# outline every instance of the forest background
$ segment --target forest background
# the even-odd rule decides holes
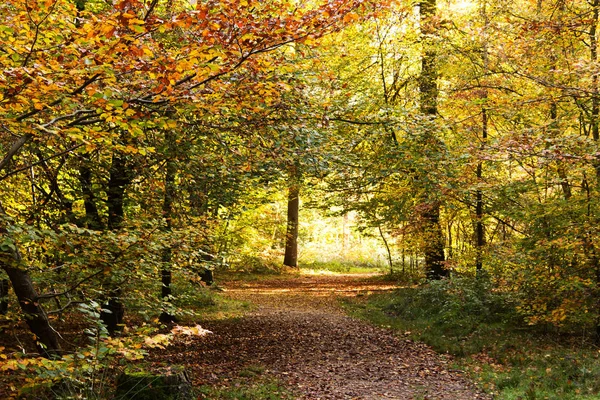
[[[338,215],[345,226],[331,241],[343,249],[355,248],[356,262],[383,262],[405,282],[419,283],[460,278],[485,281],[490,293],[501,293],[523,323],[597,339],[600,335],[600,256],[599,252],[600,160],[598,30],[599,1],[426,0],[422,2],[338,0],[326,2],[224,0],[220,1],[48,0],[33,2],[9,0],[0,5],[0,181],[0,254],[3,324],[27,323],[39,355],[68,365],[84,348],[65,354],[60,333],[52,325],[67,312],[85,316],[94,328],[90,336],[110,342],[128,308],[150,320],[171,322],[190,311],[176,302],[178,284],[206,277],[206,269],[229,269],[298,264],[298,243],[320,243],[327,232],[322,215]],[[366,257],[349,240],[360,232],[368,253],[379,240],[380,259]],[[2,353],[4,369],[17,368],[22,359]],[[301,262],[322,261],[318,252],[301,254]],[[311,211],[299,215],[299,197]],[[143,342],[148,331],[130,334]]]

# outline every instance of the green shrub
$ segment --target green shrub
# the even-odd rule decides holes
[[[400,289],[392,293],[373,295],[363,299],[346,300],[346,305],[352,313],[384,326],[388,326],[414,339],[423,341],[438,351],[462,357],[458,361],[460,368],[469,371],[475,379],[498,399],[514,400],[535,399],[598,399],[600,392],[600,354],[596,346],[585,342],[584,337],[560,335],[556,329],[549,331],[543,327],[527,325],[516,309],[518,301],[513,294],[498,292],[486,275],[478,278],[455,278],[432,282],[421,287]]]

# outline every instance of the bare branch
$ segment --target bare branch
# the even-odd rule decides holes
[[[87,119],[89,118],[89,116],[87,117],[82,117],[78,119],[71,122],[71,123],[67,124],[67,127],[78,126],[82,126],[91,125],[97,123],[104,122],[104,120],[100,118]]]
[[[54,314],[58,314],[63,312],[67,309],[73,305],[82,304],[86,303],[83,301],[69,301],[68,303],[59,309],[55,310],[48,311],[45,313],[49,315]]]
[[[49,293],[43,294],[38,296],[38,300],[48,299],[63,296],[73,291],[86,282],[103,273],[105,268],[103,268],[86,277],[62,292],[56,293]]]
[[[91,110],[78,110],[71,114],[61,116],[57,117],[46,123],[40,126],[47,128],[53,125],[57,122],[75,117],[82,114],[86,114],[87,115],[95,113],[95,111]]]
[[[33,109],[28,112],[17,117],[16,121],[20,122],[27,118],[31,117],[56,105],[57,105],[63,101],[65,97],[60,97],[62,98],[57,99],[41,109]],[[78,94],[82,92],[85,88],[96,81],[102,75],[98,73],[87,79],[84,83],[74,90],[67,95],[73,96]]]
[[[387,123],[382,121],[376,122],[362,121],[346,119],[344,118],[334,117],[332,118],[328,118],[329,121],[343,122],[346,123],[358,125],[384,125]]]
[[[1,177],[0,180],[1,181],[9,177],[19,173],[25,171],[34,166],[42,164],[49,160],[69,153],[84,145],[84,143],[76,145],[58,153],[52,155],[39,161],[33,163],[10,172]]]
[[[158,0],[152,0],[152,2],[149,7],[143,19],[145,22],[149,18],[158,3]]]
[[[10,163],[12,159],[28,141],[32,138],[32,134],[25,134],[15,141],[5,156],[0,163],[0,170],[2,170]]]

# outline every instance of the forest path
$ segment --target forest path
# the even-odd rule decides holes
[[[256,309],[241,319],[204,321],[201,325],[214,333],[178,347],[180,352],[171,357],[171,361],[185,363],[193,357],[192,375],[197,384],[227,384],[236,378],[247,366],[262,366],[266,373],[283,381],[304,399],[488,399],[487,395],[481,393],[461,373],[450,368],[451,361],[448,357],[437,354],[425,345],[396,336],[390,331],[347,316],[339,305],[339,296],[354,296],[374,291],[391,290],[393,286],[364,275],[286,275],[280,277],[250,281],[231,281],[223,283],[228,297],[251,302],[257,305]]]

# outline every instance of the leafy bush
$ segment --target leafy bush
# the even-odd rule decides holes
[[[259,274],[278,273],[282,272],[283,268],[282,261],[283,257],[279,260],[269,257],[265,257],[254,255],[243,254],[237,259],[231,261],[231,270]]]
[[[431,318],[438,324],[444,325],[463,320],[471,321],[472,324],[498,322],[514,317],[512,303],[508,296],[493,290],[491,282],[486,275],[475,279],[469,278],[458,278],[435,281],[431,282],[422,288],[406,289],[401,290],[413,293],[410,295],[398,296],[394,302],[388,306],[388,311],[404,318],[415,319],[425,317]]]
[[[515,311],[514,302],[508,294],[495,291],[487,275],[476,278],[464,278],[460,277],[431,282],[427,286],[402,288],[391,294],[375,297],[367,307],[374,307],[383,313],[382,320],[391,319],[391,324],[401,330],[414,332],[415,338],[425,341],[439,351],[460,355],[477,353],[486,346],[485,340],[480,340],[480,336],[486,336],[487,331],[493,331],[496,325],[517,322],[519,318]]]

